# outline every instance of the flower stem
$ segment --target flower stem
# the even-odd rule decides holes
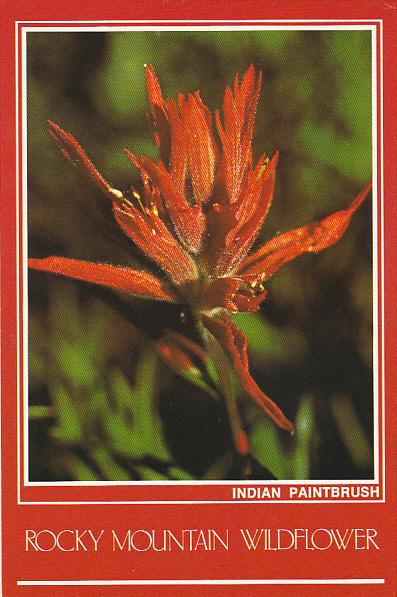
[[[199,322],[198,326],[206,348],[215,369],[217,375],[218,385],[224,397],[235,448],[238,454],[245,457],[249,452],[249,448],[247,436],[243,428],[236,400],[236,394],[232,379],[230,363],[226,355],[218,341]]]

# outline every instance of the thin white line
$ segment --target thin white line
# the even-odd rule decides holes
[[[87,24],[96,23],[103,23],[107,24],[116,23],[129,23],[133,24],[148,23],[155,23],[159,22],[164,23],[172,23],[179,22],[183,24],[190,23],[260,23],[267,23],[271,22],[282,23],[303,23],[307,22],[314,23],[336,23],[340,22],[347,23],[380,23],[382,19],[240,19],[224,19],[220,20],[214,19],[204,19],[196,20],[192,19],[188,20],[179,20],[155,19],[147,20],[143,19],[139,20],[91,20],[87,21],[83,20],[51,20],[47,21],[43,20],[16,21],[16,24],[37,23],[49,24],[50,23],[83,23]]]
[[[25,586],[107,586],[149,585],[153,586],[170,585],[258,585],[327,585],[362,584],[366,585],[371,584],[384,584],[385,580],[382,578],[344,578],[340,579],[162,579],[144,580],[140,579],[128,580],[43,580],[18,580],[16,585]]]
[[[378,311],[379,307],[378,278],[379,273],[378,268],[378,207],[377,203],[378,189],[378,170],[377,163],[378,155],[377,151],[378,103],[378,81],[376,68],[377,62],[377,41],[376,32],[374,29],[371,36],[372,52],[371,60],[372,84],[372,112],[371,116],[372,134],[372,169],[373,191],[372,214],[372,273],[373,295],[373,306],[372,310],[373,322],[373,336],[372,340],[373,356],[373,395],[374,399],[373,424],[373,431],[374,453],[378,453],[378,458],[374,459],[374,477],[379,480],[379,361],[379,322]]]
[[[203,20],[179,21],[179,23],[204,23],[208,22],[215,23],[238,23],[240,24],[232,27],[223,27],[219,26],[215,29],[224,29],[243,30],[252,29],[256,30],[267,29],[273,29],[270,25],[265,26],[255,25],[250,27],[242,23],[258,23],[262,22],[271,23],[297,23],[312,22],[319,23],[330,22],[334,23],[338,22],[349,23],[377,23],[382,25],[381,19],[357,19],[345,20],[331,19],[327,20],[319,19],[311,20],[307,19],[285,20],[274,20],[266,21],[260,20],[221,20],[209,21]],[[123,485],[132,486],[136,485],[141,487],[155,485],[175,486],[180,485],[192,485],[196,486],[215,485],[236,485],[236,482],[218,481],[207,482],[203,481],[196,481],[192,482],[184,481],[173,481],[166,483],[159,481],[151,482],[75,482],[71,483],[65,482],[56,483],[57,486],[89,486],[93,487],[100,486],[121,486]],[[102,503],[123,503],[142,504],[150,503],[159,504],[163,503],[167,504],[198,503],[240,503],[240,500],[226,501],[180,501],[170,502],[166,500],[155,502],[145,502],[141,501],[127,502],[30,502],[20,502],[20,483],[18,478],[18,504],[37,504],[41,503],[46,504],[68,504],[85,503],[89,504]],[[317,500],[273,500],[281,503],[311,503],[315,502],[326,503],[368,503],[381,502],[385,500],[343,500],[339,499],[331,500]],[[285,481],[267,481],[265,485],[324,485],[325,482],[320,480],[304,480],[302,481],[289,480]],[[346,485],[350,484],[355,485],[373,484],[377,482],[377,478],[369,480],[347,480],[326,480],[327,485],[335,484],[342,485]],[[131,21],[68,21],[73,22],[92,24],[90,23],[107,23],[109,26],[112,23],[149,23],[155,26],[156,21],[133,20]],[[328,30],[326,29],[347,29],[351,30],[353,26],[336,25],[328,26],[326,25],[310,26],[308,24],[307,28]],[[26,31],[34,31],[51,30],[51,27],[28,27],[24,26],[21,31],[25,34],[24,41],[26,40]],[[26,486],[55,486],[50,482],[32,483],[27,482],[27,472],[25,467],[25,478]],[[359,26],[355,25],[354,30],[367,29],[372,30],[374,35],[376,26],[372,25]],[[20,449],[19,416],[18,419],[18,470],[20,470]],[[260,480],[254,483],[247,481],[239,481],[238,485],[261,485]],[[257,500],[249,501],[241,500],[241,502],[248,503],[266,503],[272,500],[261,501]],[[65,21],[29,21],[37,23],[65,23]],[[276,26],[273,28],[290,29],[294,29],[295,27],[288,25]],[[24,64],[26,59],[25,42],[22,49]],[[108,26],[100,29],[105,29],[113,31],[117,30],[117,27]],[[379,451],[376,459],[375,470],[378,474],[378,469]],[[66,31],[77,30],[77,28],[70,26],[65,28]],[[175,30],[190,30],[190,28],[179,26]],[[157,22],[168,23],[175,23],[175,21],[161,20]],[[191,26],[192,31],[206,27]],[[17,21],[16,23],[18,32],[18,25],[26,23],[26,21]],[[376,79],[376,62],[375,64],[375,72],[372,72],[372,77]],[[18,338],[17,340],[19,344],[19,316],[18,319]],[[151,29],[148,27],[139,27],[138,30],[147,29]],[[163,28],[166,30],[174,30],[169,26]],[[18,92],[18,77],[16,77],[16,87]],[[379,441],[375,441],[375,448],[378,447]],[[25,444],[27,450],[27,438],[25,434]],[[19,386],[18,400],[20,400],[20,387]],[[208,29],[214,29],[214,26],[207,26]],[[17,112],[19,108],[18,105],[18,93],[17,96]],[[381,61],[381,78],[382,76],[382,67],[383,63]],[[17,118],[17,133],[19,124]],[[62,28],[55,28],[57,32]],[[385,460],[383,456],[383,470]],[[17,61],[17,74],[19,65]],[[384,370],[383,372],[383,385],[384,383]],[[384,431],[383,433],[383,446],[384,444]],[[16,50],[18,54],[18,43]],[[17,282],[19,290],[19,279]],[[28,462],[26,456],[24,461]],[[376,144],[373,150],[376,151]],[[27,384],[24,390],[27,391]],[[95,28],[90,28],[90,30],[95,30]],[[18,306],[18,316],[19,314],[19,304]],[[18,361],[18,371],[20,364]],[[384,426],[384,416],[383,418],[383,428]],[[383,151],[383,145],[380,150]],[[18,377],[18,386],[20,385]]]
[[[284,31],[287,27],[280,25],[230,25],[226,26],[218,25],[187,25],[183,26],[157,25],[149,25],[137,26],[132,25],[122,26],[123,25],[110,27],[105,25],[99,26],[91,26],[88,30],[87,26],[60,26],[46,27],[46,31],[51,32],[88,32],[104,32],[111,31],[115,32],[136,31],[173,31],[177,32],[184,31],[208,31],[212,30],[221,31],[240,31],[243,29],[246,31],[256,31],[261,30],[272,31],[277,30]],[[371,25],[360,25],[356,26],[348,25],[330,25],[321,27],[322,30],[370,30],[375,26]],[[315,25],[289,25],[288,30],[297,31],[303,30],[308,31],[315,31],[320,28]],[[23,28],[28,32],[38,32],[43,30],[44,27],[30,26]]]
[[[22,35],[21,39],[22,45],[22,92],[21,96],[22,100],[22,128],[21,132],[22,146],[22,180],[23,182],[21,191],[22,207],[22,212],[26,217],[21,219],[22,227],[22,241],[21,245],[22,249],[22,287],[21,291],[22,295],[22,344],[21,348],[23,356],[23,376],[24,398],[28,404],[28,349],[27,342],[28,324],[27,307],[28,303],[27,284],[27,255],[28,251],[27,247],[27,200],[28,195],[27,182],[27,165],[28,161],[27,150],[27,51],[27,41],[26,32],[22,30]],[[28,479],[28,466],[29,460],[28,456],[29,436],[29,431],[28,408],[26,407],[23,414],[23,426],[25,430],[24,457],[24,480]]]
[[[20,362],[21,357],[20,350],[20,307],[19,284],[20,259],[19,248],[19,225],[20,219],[19,206],[20,180],[19,168],[20,164],[19,147],[20,142],[19,131],[19,31],[16,23],[15,30],[15,82],[16,104],[15,109],[16,121],[15,125],[16,129],[16,192],[15,196],[16,208],[16,299],[16,354],[17,358],[16,377],[16,392],[17,396],[16,405],[17,439],[17,491],[18,503],[20,500],[20,478],[21,464],[20,460],[21,442],[20,416],[21,410],[21,401],[20,372],[21,363]]]
[[[382,433],[383,449],[382,451],[383,493],[384,500],[386,493],[386,452],[385,431],[386,409],[386,401],[385,396],[386,392],[385,373],[385,308],[384,304],[385,299],[384,278],[384,234],[384,132],[383,109],[383,70],[384,66],[383,51],[383,19],[380,22],[380,66],[379,89],[380,115],[380,142],[379,146],[381,159],[380,160],[380,180],[381,192],[380,196],[381,202],[380,208],[381,226],[380,272],[381,280],[381,333],[382,355],[382,369],[381,373],[382,383],[382,410],[383,414],[382,421]]]
[[[23,487],[52,487],[57,486],[77,487],[84,486],[88,487],[105,486],[136,486],[140,487],[145,486],[198,486],[209,486],[218,485],[227,487],[242,486],[251,486],[260,487],[275,486],[292,487],[296,486],[319,487],[341,487],[345,485],[357,486],[378,485],[377,481],[373,479],[367,480],[305,480],[301,480],[297,481],[293,480],[268,481],[258,480],[246,481],[248,480],[222,481],[217,480],[211,481],[184,481],[178,480],[166,482],[162,480],[156,481],[85,481],[27,482]]]
[[[313,500],[304,499],[300,500],[278,500],[274,499],[264,500],[234,499],[236,500],[176,500],[126,501],[39,501],[35,502],[25,501],[20,501],[18,505],[26,506],[59,505],[78,505],[82,504],[87,505],[109,505],[111,504],[118,505],[195,505],[199,504],[203,505],[210,504],[212,505],[217,504],[221,505],[226,504],[266,504],[270,503],[301,504],[313,504],[322,503],[339,504],[343,505],[352,503],[357,504],[372,503],[385,503],[385,499],[359,500],[346,500],[342,499],[326,500],[313,499]]]

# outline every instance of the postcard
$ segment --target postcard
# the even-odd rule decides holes
[[[382,2],[230,2],[224,7],[205,0],[55,3],[43,0],[21,4],[5,1],[2,6],[2,387],[2,593],[3,597],[160,595],[387,596],[396,595],[396,484],[395,401],[396,213],[393,194],[396,183],[396,5]]]

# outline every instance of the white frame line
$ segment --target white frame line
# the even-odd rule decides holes
[[[83,501],[49,501],[21,502],[17,505],[28,506],[55,505],[69,506],[78,505],[143,505],[147,506],[168,505],[208,505],[241,504],[290,504],[292,503],[296,505],[301,504],[337,504],[342,506],[346,504],[365,504],[384,503],[385,499],[378,499],[366,500],[368,499],[354,500],[338,499],[332,500],[310,499],[294,500],[280,500],[272,498],[267,500],[251,499],[219,500],[172,500],[130,501]]]
[[[374,485],[379,484],[379,410],[380,406],[378,373],[382,375],[382,439],[383,443],[382,458],[383,483],[382,492],[383,499],[359,500],[334,499],[330,500],[313,499],[309,500],[243,500],[195,501],[189,500],[173,501],[165,500],[161,501],[107,502],[102,501],[82,502],[21,502],[20,472],[21,468],[20,407],[20,318],[19,299],[17,306],[17,333],[18,367],[17,387],[18,393],[17,405],[18,455],[18,504],[103,504],[113,504],[129,503],[133,504],[228,503],[338,503],[372,503],[385,501],[385,419],[384,332],[384,281],[381,277],[382,298],[379,304],[378,281],[375,276],[379,262],[381,276],[383,276],[384,237],[383,232],[384,221],[383,206],[383,33],[381,19],[353,19],[341,21],[345,23],[374,23],[370,25],[357,25],[354,30],[371,30],[372,50],[372,78],[373,100],[372,108],[373,128],[373,146],[372,151],[375,197],[378,184],[377,174],[380,174],[380,196],[381,248],[379,256],[377,252],[377,206],[375,201],[373,211],[374,233],[373,239],[374,313],[374,353],[373,358],[377,365],[374,369],[374,405],[374,479],[364,480],[327,480],[257,481],[183,481],[75,482],[28,482],[28,473],[27,408],[24,414],[24,487],[67,486],[148,486],[163,485],[167,486],[190,485],[200,486],[211,485],[235,486],[240,485],[290,485]],[[16,21],[16,113],[17,197],[21,191],[19,180],[19,153],[20,149],[19,132],[19,49],[18,44],[20,30],[22,45],[22,98],[23,170],[22,199],[23,208],[27,211],[26,140],[27,127],[26,122],[26,33],[37,31],[62,31],[62,27],[40,27],[22,26],[26,21]],[[190,27],[183,27],[183,23],[203,23],[203,27],[193,26],[191,30],[215,29],[220,30],[252,30],[243,23],[267,23],[262,26],[258,24],[252,27],[253,30],[291,29],[332,30],[337,29],[352,30],[352,25],[323,25],[291,26],[284,23],[336,23],[338,19],[320,20],[288,20],[278,20],[180,21],[181,25],[173,28],[169,26],[163,28],[168,31],[179,30],[190,30]],[[24,376],[25,394],[28,387],[28,372],[26,356],[27,346],[27,269],[24,260],[26,253],[27,234],[25,217],[23,223],[23,243],[22,253],[24,290],[23,305],[24,321]],[[119,29],[109,23],[151,23],[150,27],[137,27],[131,28],[124,25],[120,29],[137,31],[158,30],[162,28],[155,25],[156,21],[117,21],[111,20],[103,27],[89,27],[90,31],[103,30],[114,31]],[[377,92],[377,47],[376,24],[380,24],[380,49],[379,98]],[[381,315],[382,361],[382,371],[379,370],[378,337],[378,316],[379,306]],[[381,152],[380,168],[378,173],[376,159],[377,141]],[[240,23],[235,26],[208,26],[208,22],[213,23]],[[19,244],[19,224],[21,216],[17,203],[17,241]],[[380,138],[377,139],[378,103],[379,100],[379,112]],[[65,23],[65,21],[28,21],[38,23]],[[18,244],[17,251],[17,271],[19,272],[20,260]],[[69,21],[80,23],[102,23],[102,21]],[[68,26],[65,30],[78,30],[79,27]],[[19,279],[17,277],[17,292],[20,297]],[[282,26],[271,26],[273,22],[285,24]],[[162,23],[169,22],[175,25],[175,21],[160,21]],[[83,27],[82,31],[87,31],[87,27]]]
[[[21,580],[17,581],[17,585],[22,586],[141,586],[183,586],[212,585],[228,586],[239,585],[352,585],[362,585],[385,584],[385,578],[342,578],[340,579],[162,579],[144,580],[140,579],[100,580]]]
[[[184,24],[191,23],[201,23],[204,25],[210,23],[233,23],[237,24],[246,23],[264,23],[268,24],[275,23],[336,23],[340,22],[347,23],[379,23],[381,19],[262,19],[257,19],[183,19],[179,20],[157,19],[115,20],[117,19],[107,20],[43,20],[15,21],[18,25],[26,22],[50,24],[64,23],[103,24],[108,27],[109,23],[130,24],[141,24],[166,23],[175,24],[176,22]]]

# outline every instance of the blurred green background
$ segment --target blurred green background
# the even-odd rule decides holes
[[[249,338],[252,373],[263,390],[296,422],[298,434],[293,440],[275,428],[265,415],[240,392],[240,408],[253,455],[249,468],[234,455],[224,404],[206,389],[198,372],[195,384],[170,372],[154,352],[153,343],[168,327],[192,336],[191,321],[181,321],[179,307],[132,299],[96,287],[37,272],[30,272],[29,298],[30,480],[198,479],[202,478],[363,479],[373,476],[372,285],[371,203],[367,201],[355,216],[344,238],[324,253],[304,256],[281,269],[267,284],[269,294],[258,315],[237,314],[234,319]],[[263,72],[264,82],[256,119],[254,158],[265,150],[271,155],[280,149],[275,198],[259,240],[318,219],[346,206],[371,176],[371,74],[370,31],[148,31],[142,32],[28,33],[28,138],[29,248],[30,256],[62,255],[89,260],[149,267],[113,223],[110,207],[64,158],[47,132],[46,119],[51,119],[75,135],[104,176],[121,190],[139,181],[122,148],[155,157],[157,152],[148,130],[145,114],[148,108],[143,64],[153,63],[166,97],[198,89],[211,110],[221,106],[225,86],[252,63]]]

